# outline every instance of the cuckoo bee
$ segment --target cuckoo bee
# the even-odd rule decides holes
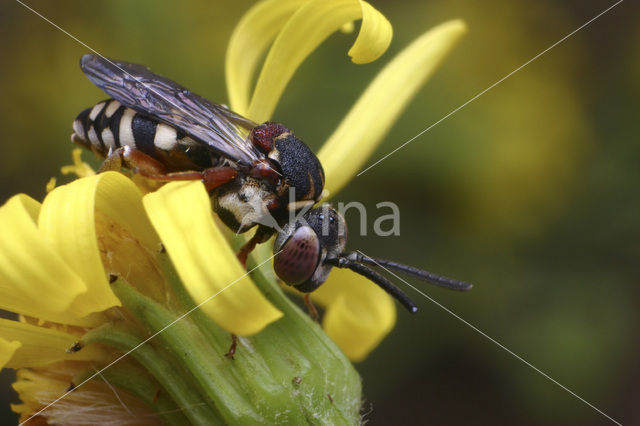
[[[312,208],[322,197],[325,177],[323,169],[317,157],[291,130],[280,124],[271,122],[257,124],[222,105],[215,104],[141,65],[111,60],[98,55],[88,54],[81,58],[81,68],[89,80],[112,97],[80,112],[73,124],[72,141],[89,149],[105,159],[102,170],[126,167],[148,178],[161,181],[186,180],[201,180],[211,197],[213,209],[228,227],[240,234],[256,226],[256,234],[239,250],[238,257],[243,264],[253,248],[276,234],[274,267],[277,274],[284,282],[308,294],[324,282],[332,267],[347,268],[368,278],[386,290],[410,311],[415,312],[416,308],[409,298],[370,267],[382,267],[411,275],[420,279],[456,290],[468,290],[470,285],[393,262],[370,258],[355,252],[345,253],[346,226],[341,215],[330,205]]]

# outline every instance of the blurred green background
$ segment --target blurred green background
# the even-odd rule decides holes
[[[349,246],[475,283],[472,293],[460,294],[423,286],[430,296],[623,424],[640,424],[638,279],[640,270],[640,143],[640,32],[638,3],[626,1],[351,183],[335,201],[359,200],[370,208],[370,232],[378,201],[394,201],[402,209],[400,237],[351,236]],[[395,35],[390,51],[373,65],[351,65],[346,54],[354,35],[336,34],[302,65],[290,84],[273,118],[292,128],[316,151],[378,70],[404,46],[428,28],[450,18],[464,18],[470,32],[410,106],[371,160],[378,159],[610,6],[615,1],[394,1],[372,0],[394,25]],[[366,419],[375,424],[609,424],[608,420],[434,304],[413,293],[422,310],[414,316],[398,311],[398,327],[358,368],[364,381]],[[70,161],[70,124],[78,112],[106,97],[81,74],[77,61],[88,50],[14,1],[4,1],[0,7],[0,125],[0,203],[19,191],[42,199],[46,182]],[[54,2],[30,0],[29,5],[106,56],[145,64],[212,100],[225,103],[224,53],[232,29],[251,1],[158,1]],[[16,399],[10,388],[11,372],[3,371],[1,384],[0,419],[13,419],[7,403]]]

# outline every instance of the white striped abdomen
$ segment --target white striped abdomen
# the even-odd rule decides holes
[[[109,99],[81,112],[74,121],[72,140],[90,149],[102,157],[108,156],[110,152],[120,147],[130,146],[162,162],[170,171],[194,169],[200,169],[215,166],[221,159],[202,143],[196,141],[179,130],[120,104],[117,100]]]

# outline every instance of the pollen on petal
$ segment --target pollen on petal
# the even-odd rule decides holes
[[[197,304],[202,304],[201,309],[223,328],[235,334],[248,335],[256,333],[272,322],[281,317],[282,313],[269,302],[256,287],[238,261],[221,232],[213,221],[210,200],[201,182],[174,182],[166,185],[158,191],[144,197],[143,202],[150,219],[161,239],[184,285]]]
[[[139,291],[159,302],[166,301],[167,291],[162,270],[157,259],[161,246],[160,240],[148,218],[142,203],[142,195],[135,184],[122,182],[123,187],[116,193],[100,191],[96,200],[95,222],[98,245],[104,267],[107,275],[120,275]],[[116,174],[118,180],[125,179],[120,174]]]

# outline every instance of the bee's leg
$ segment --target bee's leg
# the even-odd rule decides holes
[[[201,180],[204,184],[208,192],[236,178],[238,172],[235,168],[226,166],[208,168],[202,171],[167,172],[166,168],[162,163],[145,153],[135,148],[128,146],[120,147],[110,153],[99,168],[99,172],[111,170],[120,170],[121,166],[130,169],[146,178],[164,182],[186,180]]]
[[[319,322],[319,314],[317,309],[310,299],[310,294],[305,292],[304,297],[304,301],[306,306],[313,321],[318,322]]]
[[[236,352],[237,347],[238,339],[237,335],[233,334],[231,334],[231,344],[229,349],[225,356],[233,360]]]
[[[205,169],[202,173],[203,177],[202,179],[206,189],[210,191],[214,189],[231,181],[237,177],[238,171],[232,167],[221,166]]]
[[[97,173],[100,173],[108,171],[119,171],[122,167],[122,159],[120,155],[114,154],[109,154],[106,158],[102,163],[98,169]]]
[[[149,179],[166,182],[171,181],[194,180],[199,180],[203,182],[207,191],[210,191],[233,180],[237,177],[238,172],[235,168],[226,166],[208,168],[202,171],[192,171],[176,172],[161,174],[149,174],[144,172],[140,172],[141,175]]]
[[[251,251],[255,248],[257,244],[262,243],[268,240],[273,234],[274,230],[270,228],[260,225],[256,231],[253,237],[244,244],[237,253],[237,257],[239,261],[240,261],[244,268],[246,268],[246,264],[247,258]]]
[[[256,236],[257,236],[257,232],[254,236],[241,247],[237,254],[238,259],[244,268],[246,268],[246,263],[248,256],[258,243]]]
[[[121,167],[125,167],[144,175],[161,175],[166,174],[166,167],[157,160],[141,151],[129,146],[124,146],[111,151],[101,165],[98,172],[111,171],[119,171]]]

